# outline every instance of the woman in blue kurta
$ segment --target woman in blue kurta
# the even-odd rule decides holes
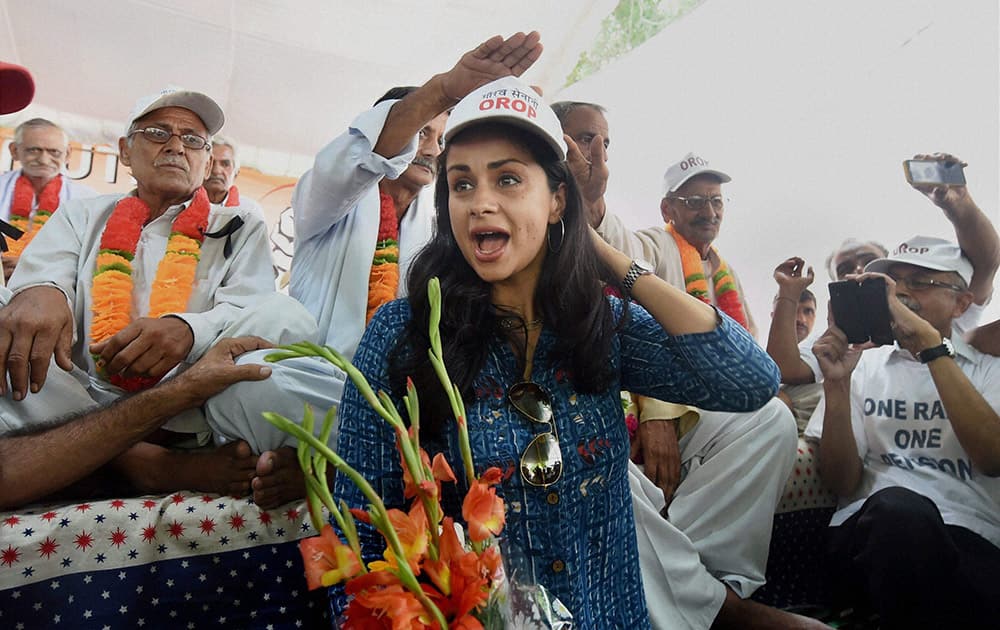
[[[577,189],[565,161],[566,149],[558,119],[530,88],[510,76],[475,90],[453,109],[445,135],[447,147],[441,157],[436,194],[438,213],[435,237],[414,263],[408,281],[411,298],[390,303],[376,313],[353,360],[375,389],[384,389],[399,403],[406,376],[412,376],[421,397],[421,440],[431,455],[442,451],[452,464],[460,462],[456,431],[442,389],[427,360],[428,326],[427,280],[435,275],[441,279],[443,310],[441,327],[446,365],[464,395],[476,472],[495,465],[506,473],[499,491],[505,502],[507,523],[502,536],[505,565],[515,581],[543,584],[569,608],[579,628],[648,628],[638,561],[628,478],[629,443],[620,401],[621,389],[713,409],[744,411],[759,408],[776,393],[777,368],[743,329],[711,308],[644,271],[643,267],[602,242],[588,226]],[[338,453],[370,481],[389,507],[404,506],[402,475],[393,433],[348,383],[341,403]],[[516,393],[551,400],[551,421],[527,415]],[[382,539],[369,527],[360,532],[366,563],[382,555]],[[334,495],[359,508],[365,499],[347,479],[338,475]],[[456,490],[442,499],[447,512],[460,519],[460,498],[465,492],[463,474]],[[606,284],[619,285],[626,300],[603,296]],[[340,589],[332,593],[335,616],[345,603]],[[540,439],[555,448],[538,449]]]

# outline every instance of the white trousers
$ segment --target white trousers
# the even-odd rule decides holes
[[[276,428],[262,417],[263,412],[275,412],[301,425],[305,404],[310,404],[316,417],[315,433],[318,434],[324,417],[328,410],[339,405],[346,377],[344,372],[323,360],[309,357],[285,360],[270,364],[273,374],[266,380],[237,383],[209,400],[206,405],[206,416],[218,444],[239,439],[247,441],[254,453],[259,453],[285,446],[296,447],[298,442],[288,434]],[[271,350],[251,352],[239,358],[239,363],[264,363],[264,358]],[[335,426],[328,443],[331,447],[336,446],[338,433]]]
[[[763,584],[775,511],[796,455],[797,429],[792,415],[781,401],[774,399],[754,413],[701,412],[700,421],[680,442],[682,479],[669,506],[667,520],[659,515],[664,505],[662,491],[648,480],[638,467],[630,464],[630,479],[644,589],[652,626],[659,629],[710,628],[725,598],[725,585],[744,599]]]

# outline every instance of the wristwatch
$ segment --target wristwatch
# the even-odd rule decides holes
[[[917,353],[917,358],[920,362],[925,364],[936,359],[944,356],[955,357],[956,353],[950,339],[944,337],[941,344],[921,351]]]
[[[648,262],[641,260],[633,259],[627,272],[622,282],[623,297],[629,298],[635,283],[640,276],[653,274],[653,267]]]

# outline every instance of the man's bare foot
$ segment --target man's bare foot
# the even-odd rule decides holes
[[[240,497],[248,495],[251,490],[251,481],[254,477],[256,459],[246,441],[235,441],[207,451],[179,451],[144,442],[140,442],[118,457],[113,463],[130,483],[139,490],[147,493],[172,492],[185,490],[214,493]]]
[[[296,450],[290,447],[283,447],[273,451],[264,451],[256,461],[256,475],[252,481],[252,487],[254,502],[263,509],[271,509],[297,499],[303,498],[306,494],[304,476],[298,461]]]
[[[748,599],[742,599],[727,587],[726,592],[726,598],[712,626],[713,630],[723,630],[728,628],[752,630],[829,630],[828,626],[818,620],[773,608]]]

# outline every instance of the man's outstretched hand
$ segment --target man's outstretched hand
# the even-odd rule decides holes
[[[242,354],[259,349],[272,348],[273,344],[259,337],[247,336],[220,340],[194,364],[175,378],[163,385],[175,386],[180,390],[179,394],[189,400],[189,407],[199,406],[231,385],[243,381],[263,380],[269,377],[272,371],[269,366],[257,364],[238,365],[235,360]]]
[[[440,76],[440,86],[446,98],[456,102],[480,86],[506,76],[521,76],[539,57],[543,49],[538,31],[533,31],[527,34],[519,32],[506,39],[499,35],[493,37],[463,55],[453,68]]]

